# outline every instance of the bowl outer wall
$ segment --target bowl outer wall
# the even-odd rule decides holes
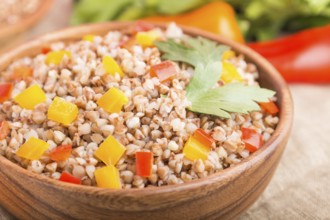
[[[142,189],[119,190],[103,189],[95,187],[81,186],[65,183],[35,174],[20,167],[0,155],[0,184],[1,204],[19,218],[73,218],[84,219],[88,218],[139,219],[143,218],[160,219],[191,219],[208,218],[212,219],[227,218],[232,218],[238,215],[254,202],[262,192],[272,177],[288,139],[292,124],[293,110],[291,95],[285,82],[278,72],[262,57],[247,47],[221,37],[192,28],[183,27],[184,32],[189,35],[200,36],[231,46],[234,51],[244,54],[247,60],[257,65],[260,75],[260,84],[276,91],[278,98],[278,104],[281,110],[279,123],[274,133],[264,146],[249,157],[238,164],[210,176],[184,184]],[[0,56],[0,71],[6,68],[11,62],[20,57],[37,54],[43,46],[56,41],[71,41],[78,40],[86,34],[97,34],[102,35],[111,30],[126,30],[134,24],[130,22],[111,22],[73,27],[45,35],[32,41],[26,43]],[[163,29],[166,24],[154,23]]]

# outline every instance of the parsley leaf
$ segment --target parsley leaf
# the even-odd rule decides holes
[[[164,42],[155,42],[158,49],[164,53],[162,58],[187,63],[195,67],[195,72],[186,89],[188,100],[193,104],[188,108],[190,111],[218,116],[225,118],[230,118],[230,113],[233,112],[245,114],[251,111],[256,111],[261,109],[256,102],[268,102],[270,97],[274,96],[275,92],[267,89],[261,88],[257,86],[248,86],[238,83],[233,83],[218,87],[215,86],[220,78],[222,68],[221,57],[224,51],[228,50],[228,46],[219,45],[214,42],[201,37],[195,38],[184,36],[182,43],[178,43],[171,39]]]

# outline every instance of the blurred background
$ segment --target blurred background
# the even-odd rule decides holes
[[[110,21],[131,21],[135,20],[163,22],[172,22],[197,28],[223,36],[250,47],[262,55],[274,65],[289,84],[295,104],[294,124],[290,140],[282,160],[270,185],[259,199],[240,219],[329,219],[330,195],[330,151],[329,126],[330,91],[330,0],[230,0],[224,1],[212,0],[65,0],[0,0],[0,55],[4,56],[6,51],[37,36],[69,26],[87,23]],[[0,207],[0,219],[12,219],[11,215]]]

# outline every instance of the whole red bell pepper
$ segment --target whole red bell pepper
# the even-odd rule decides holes
[[[262,55],[275,66],[285,79],[289,82],[318,83],[330,83],[330,25],[309,29],[298,33],[270,41],[249,44],[250,47]]]

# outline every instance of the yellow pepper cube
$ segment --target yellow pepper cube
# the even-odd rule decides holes
[[[41,89],[39,85],[35,84],[36,85],[33,85],[23,91],[14,98],[14,101],[18,103],[22,108],[33,110],[36,105],[46,101],[46,96],[42,89]]]
[[[95,152],[94,155],[103,162],[107,165],[116,165],[119,160],[122,156],[126,150],[126,148],[122,145],[111,135],[104,140],[104,141]]]
[[[68,102],[61,98],[57,97],[55,97],[53,101],[49,107],[48,112],[48,119],[51,120],[67,125],[71,124],[76,118],[78,114],[78,108],[75,104]]]
[[[44,153],[49,147],[49,144],[46,142],[37,138],[32,137],[27,141],[20,147],[16,153],[17,156],[30,160],[38,160]]]
[[[222,72],[220,78],[224,83],[239,82],[243,82],[243,78],[242,77],[237,70],[235,66],[231,63],[224,61],[222,63]]]
[[[114,76],[117,72],[121,77],[124,76],[124,74],[122,70],[118,64],[112,57],[108,56],[104,56],[102,62],[103,66],[107,73],[112,75]]]
[[[50,65],[51,64],[59,65],[63,59],[65,55],[66,56],[69,58],[71,58],[71,52],[69,51],[64,50],[60,50],[58,51],[53,51],[48,53],[46,57],[46,61],[45,59],[46,64]]]
[[[234,51],[230,50],[228,50],[224,52],[222,57],[222,61],[224,61],[235,57],[236,56]]]
[[[205,146],[200,142],[192,136],[191,135],[185,144],[185,145],[183,149],[183,153],[187,159],[194,161],[195,160],[202,159],[203,161],[207,159],[210,151],[210,148]]]
[[[154,31],[142,32],[138,32],[135,37],[138,44],[139,44],[143,47],[148,47],[153,46],[155,41],[160,39],[161,38],[160,33],[157,33],[159,32],[152,30]]]
[[[121,189],[121,185],[119,173],[118,169],[112,165],[109,165],[96,170],[94,173],[94,174],[96,181],[98,187],[104,188],[117,189]]]
[[[83,36],[83,40],[86,41],[93,42],[94,40],[95,35],[89,34],[91,35],[87,35]]]
[[[109,113],[116,113],[120,112],[123,106],[128,103],[128,99],[123,92],[118,89],[114,88],[110,88],[97,102],[98,105],[102,108]]]

